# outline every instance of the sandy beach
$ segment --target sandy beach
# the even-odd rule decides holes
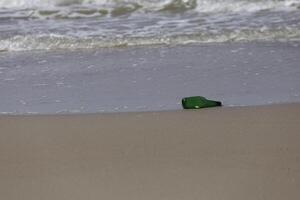
[[[300,199],[300,12],[300,0],[49,0],[0,0],[0,200],[296,200]],[[200,96],[222,102],[223,107],[197,110],[183,110],[181,104],[183,97]]]
[[[205,199],[210,200],[245,200],[262,199],[269,200],[298,199],[300,195],[300,104],[283,104],[268,106],[226,108],[216,108],[193,111],[172,111],[108,114],[13,116],[0,116],[0,199],[13,200],[17,199],[30,200],[50,200],[57,199],[80,200],[84,199],[93,200],[99,199],[114,200],[118,199],[127,200],[167,200],[183,200]]]

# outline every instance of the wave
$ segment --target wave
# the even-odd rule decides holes
[[[299,10],[300,6],[300,0],[0,0],[0,51],[46,50],[67,49],[82,49],[108,47],[154,45],[166,44],[171,45],[194,43],[257,41],[273,41],[284,40],[289,41],[300,40],[300,26],[299,22],[300,16]]]
[[[188,10],[194,10],[198,12],[250,12],[271,9],[279,10],[286,9],[300,9],[300,0],[0,0],[0,9],[22,9],[54,11],[59,12],[67,9],[71,10],[80,8],[85,8],[85,12],[89,12],[86,10],[97,10],[101,9],[113,14],[118,13],[118,9],[121,13],[132,12],[137,10],[148,11],[161,11],[180,12]],[[134,9],[130,8],[134,7]]]
[[[69,36],[54,34],[29,35],[25,36],[20,35],[5,39],[0,40],[0,51],[15,51],[38,50],[53,50],[66,49],[70,50],[83,49],[101,48],[122,47],[133,46],[156,45],[181,45],[197,43],[243,42],[256,41],[300,41],[300,30],[291,28],[285,29],[266,29],[262,28],[260,29],[245,30],[224,32],[220,34],[205,33],[169,35],[153,37],[133,37],[129,38],[125,37],[111,38],[78,38]]]

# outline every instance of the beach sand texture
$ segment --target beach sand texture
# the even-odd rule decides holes
[[[26,200],[97,200],[101,199],[110,200],[183,200],[202,200],[242,200],[264,199],[268,200],[299,199],[300,195],[300,104],[279,105],[251,107],[206,109],[197,111],[179,111],[109,114],[43,116],[0,116],[0,199],[11,200],[21,199]]]

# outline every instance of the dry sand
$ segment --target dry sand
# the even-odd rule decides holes
[[[263,199],[267,200],[300,199],[300,103],[283,105],[236,108],[223,108],[194,111],[182,111],[91,115],[47,116],[0,116],[0,199],[8,200],[119,200],[246,200]]]

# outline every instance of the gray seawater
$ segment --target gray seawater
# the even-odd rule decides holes
[[[72,51],[59,50],[51,51],[0,52],[0,114],[26,114],[35,113],[39,114],[68,113],[126,112],[141,111],[176,110],[181,109],[181,98],[187,96],[201,95],[213,99],[221,100],[225,106],[238,106],[259,105],[283,103],[300,102],[300,43],[294,42],[283,42],[262,43],[250,42],[252,43],[208,44],[177,46],[173,47],[163,46],[114,48],[87,49]]]
[[[207,43],[253,41],[300,41],[300,0],[0,0],[0,51],[40,50],[75,49],[110,47],[151,45],[164,44],[172,45],[196,43]]]
[[[185,96],[201,95],[220,100],[227,106],[257,105],[300,101],[300,0],[0,0],[0,114],[29,114],[115,112],[169,110],[180,109],[180,99]]]

